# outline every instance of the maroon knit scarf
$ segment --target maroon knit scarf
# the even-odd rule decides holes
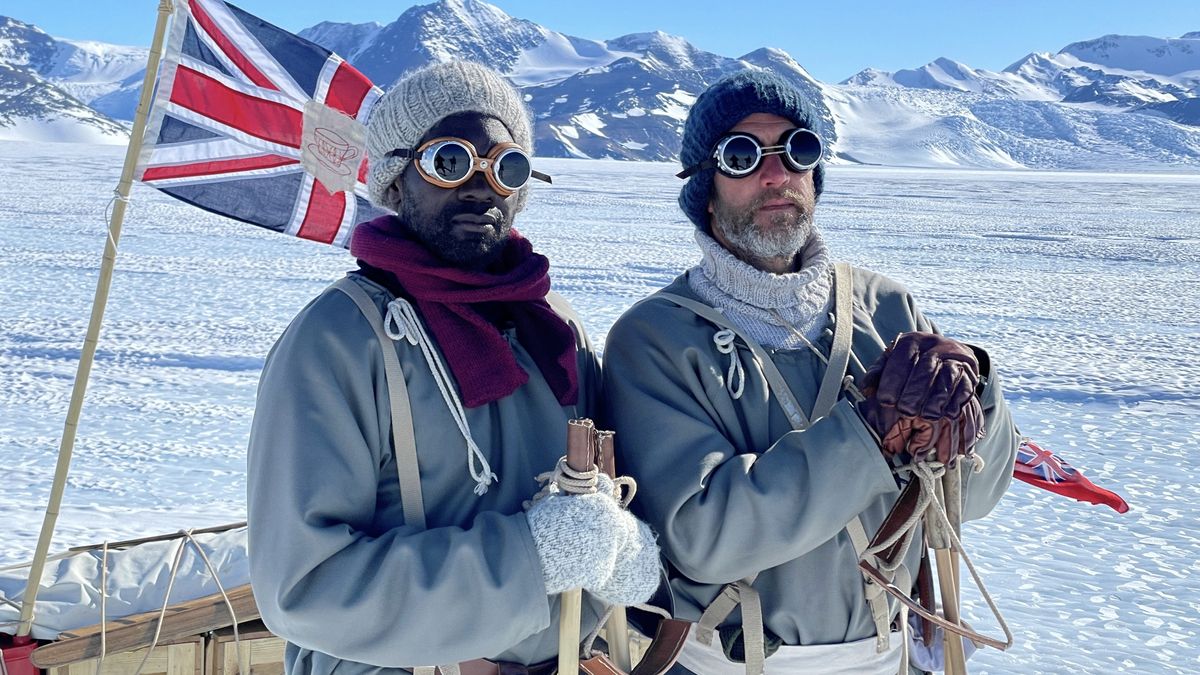
[[[435,257],[423,245],[403,235],[389,215],[356,226],[351,242],[350,253],[367,264],[391,273],[414,302],[450,367],[465,407],[476,407],[506,397],[528,381],[529,375],[518,365],[515,355],[497,327],[479,312],[481,302],[501,304],[513,321],[521,344],[527,349],[561,405],[576,404],[578,396],[575,336],[571,327],[552,310],[545,298],[550,289],[548,258],[533,251],[530,243],[514,229],[499,262],[484,272],[453,267]]]

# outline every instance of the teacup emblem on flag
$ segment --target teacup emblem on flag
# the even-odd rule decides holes
[[[315,100],[309,100],[304,107],[303,133],[301,147],[301,164],[331,193],[352,192],[356,186],[358,170],[363,160],[365,145],[365,128],[363,124]]]

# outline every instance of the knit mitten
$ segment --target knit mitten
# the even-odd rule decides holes
[[[602,474],[598,478],[597,493],[572,495],[562,493],[553,488],[550,494],[534,503],[526,515],[540,560],[547,593],[556,594],[573,588],[592,588],[602,585],[612,576],[623,528],[627,526],[622,519],[623,512],[613,494],[613,482]]]
[[[657,589],[661,579],[660,554],[655,535],[647,524],[639,520],[627,511],[620,511],[621,545],[618,550],[612,575],[608,581],[597,587],[586,587],[591,593],[608,604],[623,606],[637,605],[648,601]]]

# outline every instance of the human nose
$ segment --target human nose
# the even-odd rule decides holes
[[[787,184],[791,178],[791,172],[784,166],[782,155],[778,154],[770,154],[762,158],[763,165],[758,172],[757,176],[762,187],[767,188],[776,188]]]
[[[485,174],[485,170],[476,170],[470,178],[458,188],[458,195],[460,199],[468,201],[482,201],[493,203],[500,198],[487,180]]]

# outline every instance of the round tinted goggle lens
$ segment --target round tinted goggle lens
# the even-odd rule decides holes
[[[432,167],[426,167],[426,171],[431,170],[434,175],[443,180],[449,182],[459,181],[466,177],[472,166],[471,155],[467,148],[459,143],[446,141],[438,144],[432,149]]]
[[[759,144],[751,138],[744,136],[732,136],[724,141],[720,148],[720,160],[726,173],[737,176],[746,175],[754,170],[758,163],[760,148]]]
[[[822,145],[819,137],[811,131],[806,129],[796,129],[790,134],[785,143],[788,158],[796,169],[803,170],[812,168],[820,161],[822,153]]]
[[[497,182],[505,188],[515,191],[524,186],[530,178],[532,170],[529,158],[521,151],[515,148],[511,148],[501,153],[495,160],[494,173]]]

